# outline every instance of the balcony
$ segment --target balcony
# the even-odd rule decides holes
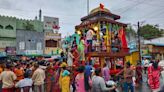
[[[88,45],[88,49],[86,53],[86,56],[95,57],[123,57],[129,54],[129,48],[123,48],[119,46],[108,46],[104,47],[100,46],[91,46],[93,47],[89,46]]]

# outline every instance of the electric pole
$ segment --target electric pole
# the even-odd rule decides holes
[[[87,13],[89,16],[89,0],[87,0]]]
[[[139,60],[141,63],[141,48],[140,35],[140,22],[137,23],[138,28],[137,32],[138,38],[138,44],[139,56]]]

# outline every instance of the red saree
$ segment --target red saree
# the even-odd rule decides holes
[[[153,66],[149,66],[148,69],[148,82],[150,86],[150,87],[152,90],[157,89],[160,87],[160,67],[159,67],[156,69],[155,70]]]

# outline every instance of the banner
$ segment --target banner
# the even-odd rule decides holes
[[[122,46],[123,48],[127,48],[127,43],[125,33],[123,26],[119,31],[119,36],[121,40]]]
[[[16,55],[16,47],[6,47],[6,54],[9,55]]]
[[[44,30],[47,31],[55,31],[53,30],[58,31],[60,27],[59,26],[59,18],[53,17],[44,16]]]

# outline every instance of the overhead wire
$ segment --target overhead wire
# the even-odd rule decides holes
[[[125,13],[138,6],[139,5],[143,4],[148,5],[155,5],[153,4],[144,3],[144,2],[149,1],[151,0],[134,1],[136,0],[124,0],[127,1],[135,2],[135,4],[130,5],[122,7],[118,9],[117,9],[113,11],[118,11],[119,13],[119,10],[121,14]],[[74,13],[70,14],[62,12],[51,12],[43,11],[43,14],[52,15],[56,14],[58,16],[62,16],[63,19],[68,18],[78,17],[79,16],[83,14],[76,14]],[[21,11],[25,13],[29,13],[34,14],[36,15],[38,12],[39,11],[31,10],[33,11],[29,10],[16,9],[12,9],[1,7],[0,5],[0,9],[8,10],[12,10]],[[147,18],[152,18],[157,15],[158,14],[152,14],[154,15],[152,15],[149,17]],[[70,24],[71,25],[75,23],[68,23],[64,22],[66,23],[63,22],[63,24]],[[152,13],[150,13],[147,14],[141,18],[148,17],[146,16]],[[159,14],[163,14],[163,12],[162,12],[158,13],[159,16]],[[156,6],[161,8],[164,6]],[[156,10],[155,12],[157,12]],[[125,11],[122,11],[123,10]]]
[[[163,6],[154,4],[147,3],[143,3],[141,4],[147,5],[153,7],[160,7],[164,8],[164,4]],[[126,0],[129,1],[133,2],[137,2],[139,1],[133,0]],[[152,1],[153,0],[151,0],[151,1]]]
[[[133,5],[130,5],[132,6],[128,8],[122,12],[120,13],[122,14],[136,7],[146,1],[148,0],[144,0],[142,1],[137,3]]]
[[[159,13],[155,13],[155,14],[153,13],[152,12],[149,13],[144,15],[144,16],[141,17],[142,19],[147,20],[149,18],[149,20],[152,20],[153,18],[155,19],[155,18],[158,18],[155,16],[164,14],[164,11],[163,11],[164,6],[157,6],[158,7],[158,9],[155,10],[155,11],[153,11],[153,12],[159,12]],[[131,7],[125,6],[125,8],[128,8],[123,11],[123,12],[120,13],[121,14],[130,11],[132,9],[138,6],[138,5],[145,4],[145,5],[149,5],[150,6],[150,5],[155,5],[155,4],[148,4],[148,3],[144,3],[146,0],[143,0],[143,1],[126,0],[126,1],[133,1],[133,2],[136,2],[136,4],[131,5]],[[154,14],[149,17],[147,17],[147,15]],[[164,18],[160,18],[160,19],[164,19]],[[120,8],[120,11],[122,8]],[[151,1],[152,1],[152,0]],[[159,8],[160,8],[160,9]],[[162,9],[161,9],[162,8]],[[164,22],[163,23],[164,23]]]

